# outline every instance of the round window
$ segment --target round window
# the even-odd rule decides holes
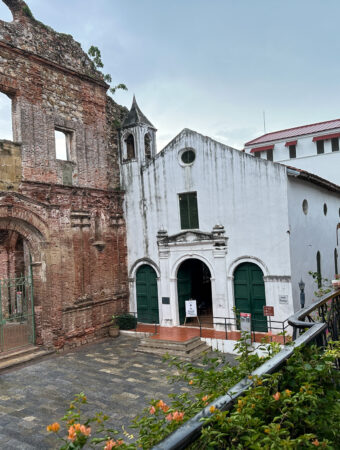
[[[195,153],[194,151],[189,149],[189,150],[184,151],[181,156],[181,159],[184,164],[190,164],[194,162],[195,158]]]
[[[308,211],[308,201],[305,199],[304,199],[302,204],[302,208],[305,215],[307,215]]]

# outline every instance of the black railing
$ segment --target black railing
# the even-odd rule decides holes
[[[253,377],[260,377],[266,374],[272,373],[279,369],[284,363],[293,353],[295,348],[314,341],[317,345],[324,346],[330,340],[336,340],[339,338],[340,322],[340,290],[330,292],[308,307],[299,311],[288,319],[288,323],[293,327],[293,336],[294,340],[292,345],[284,347],[279,353],[252,372]],[[245,378],[229,390],[224,396],[220,397],[211,403],[199,413],[185,423],[157,445],[152,448],[155,450],[177,450],[186,448],[200,436],[203,425],[202,419],[211,417],[210,407],[213,406],[218,409],[224,411],[230,409],[233,405],[236,399],[245,393],[253,384],[252,379]]]
[[[255,343],[256,333],[266,334],[271,342],[273,339],[273,334],[271,334],[274,330],[274,335],[282,334],[282,342],[285,344],[287,340],[287,328],[289,327],[288,320],[281,321],[271,320],[267,319],[267,323],[262,320],[264,319],[258,320],[251,318],[250,321],[250,327],[249,331],[251,334],[251,340]],[[237,317],[221,317],[211,316],[208,318],[204,317],[199,317],[199,322],[196,326],[200,328],[200,337],[204,337],[201,329],[213,328],[225,332],[225,340],[232,339],[230,332],[240,331],[240,319]],[[267,329],[260,331],[264,324]],[[186,322],[186,326],[191,326],[191,323]]]

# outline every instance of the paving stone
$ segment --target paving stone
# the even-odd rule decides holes
[[[167,375],[176,372],[176,368],[168,369],[167,364],[159,357],[151,354],[135,353],[139,341],[136,337],[122,336],[114,340],[110,340],[80,348],[67,354],[58,354],[30,365],[0,375],[0,448],[8,450],[54,449],[59,447],[54,435],[46,433],[46,427],[49,423],[59,420],[64,414],[70,402],[77,393],[84,391],[88,400],[82,409],[89,415],[102,410],[110,417],[110,424],[119,430],[123,425],[128,430],[132,419],[148,405],[148,401],[153,398],[167,399],[167,393],[188,391],[187,385],[171,384],[167,381]],[[134,435],[136,430],[130,430]]]

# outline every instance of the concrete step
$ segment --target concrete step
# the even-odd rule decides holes
[[[21,365],[34,360],[38,360],[50,354],[54,353],[54,350],[47,350],[41,347],[35,346],[27,346],[10,352],[6,352],[2,354],[0,352],[0,372],[13,367]]]
[[[202,343],[201,339],[197,336],[186,341],[180,342],[176,341],[164,340],[148,338],[141,339],[140,346],[143,346],[159,348],[171,350],[189,351],[195,348]]]
[[[210,350],[206,343],[202,341],[198,338],[193,338],[187,341],[181,342],[151,339],[142,339],[137,349],[138,352],[153,354],[163,356],[166,354],[177,357],[182,360],[188,361],[192,361],[200,357],[202,353]]]

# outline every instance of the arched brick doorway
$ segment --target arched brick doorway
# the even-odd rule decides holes
[[[37,265],[40,273],[41,258],[40,248],[42,240],[42,234],[30,224],[17,218],[0,218],[0,337],[0,352],[7,351],[34,344],[36,339],[36,323],[34,312],[34,278],[37,290],[41,292],[41,274],[36,271]]]

